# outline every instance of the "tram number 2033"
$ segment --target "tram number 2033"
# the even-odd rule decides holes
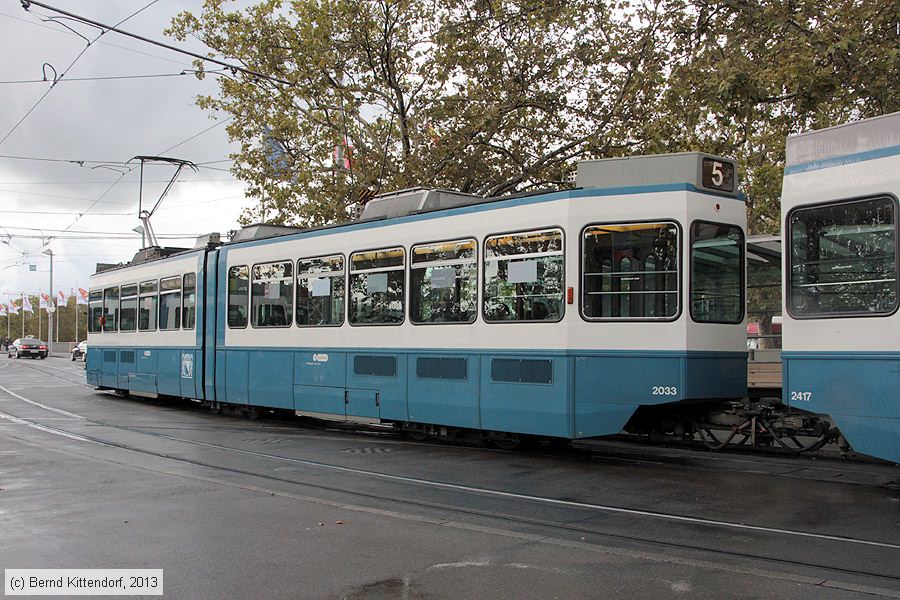
[[[651,390],[651,394],[655,396],[676,396],[678,393],[677,387],[673,386],[652,386]]]
[[[812,397],[812,392],[806,391],[791,391],[790,399],[792,401],[809,402]]]

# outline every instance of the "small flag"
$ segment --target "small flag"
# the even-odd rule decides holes
[[[50,314],[55,311],[55,306],[54,308],[53,302],[49,294],[41,293],[40,296],[40,308],[45,309],[48,314]]]
[[[19,309],[15,301],[11,301],[8,307],[8,310],[9,314],[18,314]]]
[[[25,312],[33,313],[34,312],[33,307],[28,296],[23,296],[23,301],[22,310]]]
[[[88,291],[82,288],[78,288],[78,294],[74,294],[76,297],[76,304],[84,305],[88,305]]]
[[[7,306],[4,304],[0,304],[0,316],[6,316],[7,314]]]

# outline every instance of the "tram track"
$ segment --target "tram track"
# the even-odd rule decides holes
[[[700,552],[731,559],[751,559],[786,567],[812,568],[845,575],[876,578],[880,581],[893,584],[900,582],[900,578],[878,572],[760,554],[712,547],[706,545],[666,541],[563,522],[484,510],[452,504],[414,499],[397,494],[378,494],[350,488],[294,479],[267,473],[149,449],[100,437],[92,434],[79,433],[0,412],[0,417],[76,441],[82,441],[233,475],[240,475],[282,485],[346,495],[365,500],[494,520],[520,528],[524,526],[547,528],[560,534],[588,535],[623,543],[640,544],[661,550],[684,552]],[[874,546],[892,552],[900,550],[899,545],[853,538],[771,528],[634,509],[541,497],[377,472],[341,465],[314,461],[190,439],[140,428],[95,421],[85,417],[81,423],[89,423],[178,443],[205,447],[212,450],[319,469],[342,472],[358,476],[384,478],[406,485],[426,486],[447,491],[490,496],[516,502],[538,503],[590,511],[597,511],[727,529],[739,529],[749,533],[774,534],[841,544]],[[283,494],[283,490],[251,486],[273,494]],[[236,485],[232,482],[217,481],[227,485]],[[347,503],[336,503],[346,509]]]

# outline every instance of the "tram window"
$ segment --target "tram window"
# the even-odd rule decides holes
[[[88,331],[91,333],[100,333],[102,330],[101,323],[101,319],[103,315],[103,294],[101,290],[89,291],[89,310]]]
[[[345,271],[343,255],[302,259],[297,262],[297,308],[296,321],[298,326],[339,326],[344,322]]]
[[[247,326],[248,322],[249,280],[249,267],[243,266],[230,267],[228,273],[228,305],[227,320],[229,328],[242,328]]]
[[[469,239],[414,246],[411,250],[410,287],[410,318],[413,323],[474,323],[477,310],[477,271],[476,240]]]
[[[140,283],[139,293],[138,328],[141,331],[156,331],[158,296],[157,298],[158,281],[149,281]]]
[[[137,294],[138,290],[138,285],[130,285],[121,287],[119,327],[121,332],[131,331],[135,331],[136,325],[136,317],[138,302]]]
[[[356,325],[401,324],[404,320],[404,248],[392,248],[392,249],[358,252],[350,255],[351,272],[349,278],[349,323]]]
[[[583,234],[583,315],[588,320],[668,320],[676,317],[679,311],[679,226],[671,222],[654,223],[615,224],[593,225],[586,228]]]
[[[847,201],[794,210],[789,218],[790,253],[788,258],[790,275],[789,306],[791,313],[798,316],[837,315],[873,315],[893,313],[898,304],[897,278],[898,274],[896,200],[886,197]]]
[[[741,323],[744,311],[744,234],[738,226],[698,221],[693,223],[691,229],[690,290],[691,302],[691,315],[695,322],[725,323]]]
[[[189,330],[194,329],[196,317],[196,273],[188,273],[183,276],[183,298],[182,311],[183,329]]]
[[[103,307],[102,326],[104,332],[113,332],[117,331],[119,311],[119,287],[110,287],[103,290]]]
[[[564,273],[563,232],[559,228],[488,237],[485,242],[483,308],[484,320],[490,322],[519,321],[559,321],[564,315]]]
[[[254,265],[252,271],[251,299],[252,311],[252,327],[290,327],[293,317],[293,263],[289,261]]]
[[[181,277],[176,276],[160,280],[159,311],[159,330],[176,330],[180,328],[181,322]]]

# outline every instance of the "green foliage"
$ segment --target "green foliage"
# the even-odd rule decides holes
[[[643,153],[700,150],[736,157],[742,165],[752,231],[767,232],[778,230],[778,205],[785,139],[789,133],[898,110],[898,7],[878,0],[840,0],[826,4],[807,0],[639,0],[606,3],[580,0],[266,0],[240,11],[223,0],[206,0],[201,14],[181,13],[167,32],[178,39],[196,35],[216,55],[293,84],[288,86],[238,73],[220,77],[220,94],[198,99],[201,107],[234,116],[226,130],[240,145],[233,170],[260,204],[242,218],[313,226],[347,219],[347,209],[362,193],[425,185],[491,195],[565,186],[577,160]],[[333,152],[346,144],[352,146],[351,170],[334,167]]]

